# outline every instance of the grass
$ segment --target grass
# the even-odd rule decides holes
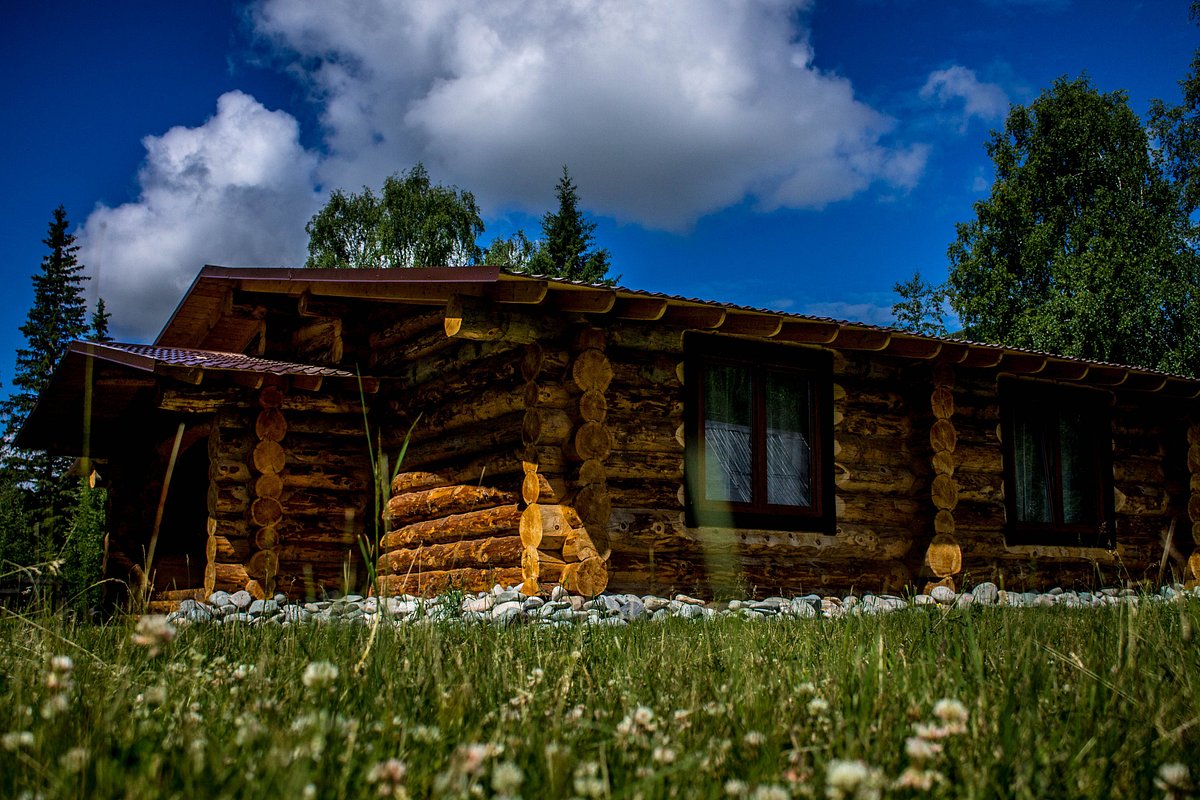
[[[1135,608],[929,610],[843,620],[637,624],[627,628],[466,628],[437,624],[382,628],[364,660],[368,629],[360,627],[190,627],[160,649],[133,642],[133,623],[75,628],[55,618],[5,616],[0,626],[0,797],[499,797],[871,797],[1162,797],[1154,782],[1161,764],[1196,764],[1200,751],[1200,600]],[[963,702],[968,715],[965,732],[937,738],[935,704],[946,697]],[[927,793],[895,785],[908,767],[940,776]],[[909,740],[920,724],[936,753],[921,761]],[[863,770],[834,762],[862,760],[869,779],[853,789]]]

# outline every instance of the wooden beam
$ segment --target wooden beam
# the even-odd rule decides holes
[[[617,299],[611,312],[614,317],[620,319],[655,321],[660,320],[665,313],[669,303],[666,299],[642,297],[623,297]]]
[[[231,381],[238,385],[253,389],[261,389],[265,382],[265,377],[263,373],[253,372],[235,372],[230,375]]]
[[[333,297],[409,303],[417,305],[441,305],[457,294],[468,294],[482,297],[493,284],[480,282],[447,282],[441,283],[348,281],[344,282],[321,281],[306,283],[302,281],[272,280],[239,280],[238,290],[249,293],[263,293],[300,298],[306,291],[313,297]]]
[[[321,387],[323,383],[323,376],[317,375],[310,375],[296,374],[291,376],[291,383],[293,388],[309,391],[318,391]]]
[[[899,334],[893,334],[886,348],[886,352],[902,357],[923,360],[931,359],[939,356],[943,349],[943,342],[928,338]]]
[[[502,303],[527,304],[536,305],[544,301],[548,293],[548,281],[531,280],[519,280],[501,281],[490,286],[483,294],[495,302]]]
[[[1081,381],[1089,374],[1089,365],[1079,362],[1054,359],[1048,359],[1045,368],[1040,374],[1044,377],[1068,381]]]
[[[1194,399],[1200,396],[1200,388],[1194,380],[1181,378],[1167,377],[1165,384],[1159,391],[1168,396],[1183,399]]]
[[[1001,362],[1004,354],[1003,350],[999,348],[976,346],[971,346],[959,364],[964,367],[975,368],[993,368],[998,366]]]
[[[201,368],[194,368],[161,364],[155,368],[156,374],[161,374],[179,381],[195,385],[199,385],[202,381],[204,376],[204,370]]]
[[[770,338],[776,337],[783,329],[783,318],[773,314],[765,314],[734,312],[729,312],[718,329],[720,333]]]
[[[612,310],[616,302],[616,291],[609,289],[557,289],[549,294],[549,304],[558,311],[577,313],[606,313]]]
[[[842,327],[832,344],[834,348],[843,349],[874,351],[880,351],[888,347],[891,337],[891,332],[870,329]]]
[[[964,342],[943,340],[939,360],[947,363],[956,364],[961,363],[970,350],[970,346]]]
[[[837,337],[840,326],[836,322],[825,320],[785,320],[779,333],[772,338],[776,341],[810,344],[829,344]]]
[[[1020,374],[1036,374],[1041,372],[1045,369],[1048,357],[1038,354],[1013,352],[1003,353],[999,367],[1003,371]]]
[[[1165,388],[1169,380],[1167,376],[1143,373],[1130,373],[1122,388],[1134,391],[1159,392]]]
[[[1102,365],[1093,365],[1089,367],[1088,382],[1107,387],[1121,386],[1128,378],[1130,372],[1123,367]]]
[[[677,326],[695,329],[712,329],[719,328],[726,318],[728,312],[723,308],[712,306],[686,305],[674,305],[669,307],[662,318],[662,322]]]

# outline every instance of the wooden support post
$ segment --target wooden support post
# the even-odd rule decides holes
[[[954,411],[953,389],[955,378],[953,367],[949,363],[941,362],[934,366],[931,406],[934,421],[930,431],[930,439],[934,477],[931,488],[932,497],[936,512],[933,525],[934,535],[926,550],[923,566],[937,579],[925,587],[926,593],[939,584],[955,588],[954,578],[962,571],[962,552],[955,536],[954,512],[958,499],[958,488],[954,479],[957,433],[952,418]]]

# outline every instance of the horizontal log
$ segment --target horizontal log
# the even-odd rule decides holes
[[[522,580],[522,570],[518,568],[487,569],[469,568],[441,571],[380,576],[378,582],[380,593],[387,596],[404,594],[422,596],[432,596],[446,593],[451,590],[460,590],[466,592],[479,592],[489,590],[496,584],[511,587],[518,585]]]
[[[521,443],[522,428],[525,412],[518,411],[479,425],[456,429],[438,436],[428,433],[429,438],[411,442],[405,455],[405,468],[422,468],[436,462],[456,458],[462,458],[510,449]],[[388,451],[400,449],[401,441],[385,441],[384,446]]]
[[[530,408],[525,410],[522,418],[521,439],[523,445],[548,444],[560,444],[566,441],[571,432],[572,424],[571,419],[566,412],[558,409],[548,409]],[[596,425],[600,423],[586,423],[585,427],[589,425]]]
[[[369,469],[356,469],[351,472],[333,469],[327,470],[322,467],[313,465],[294,465],[281,475],[281,489],[311,489],[364,495],[371,491]]]
[[[925,513],[926,500],[899,496],[878,496],[866,493],[850,493],[838,492],[835,496],[835,515],[838,523],[862,524],[909,525]]]
[[[379,558],[378,568],[381,574],[402,574],[414,572],[442,571],[465,568],[503,568],[520,567],[522,555],[525,548],[519,536],[489,537],[440,544],[429,544],[417,548],[392,550]]]
[[[389,310],[386,320],[373,320],[371,325],[372,329],[368,337],[368,344],[372,350],[386,349],[434,329],[441,329],[444,317],[442,310],[420,312],[416,307],[404,307],[397,312]]]
[[[443,329],[446,336],[462,339],[480,341],[504,341],[526,344],[555,338],[562,333],[566,323],[559,317],[545,314],[533,314],[507,309],[499,310],[483,299],[457,294],[449,300],[446,307]]]
[[[401,494],[431,488],[438,488],[455,484],[455,482],[438,473],[418,471],[404,471],[396,474],[391,483],[392,494]]]
[[[215,425],[209,435],[207,445],[210,462],[215,461],[248,461],[249,454],[257,442],[251,431],[247,429],[241,430],[220,428]]]
[[[196,387],[183,389],[164,389],[158,403],[158,408],[167,411],[183,413],[214,413],[221,409],[250,407],[250,399],[244,389],[236,387],[213,389]]]
[[[525,409],[526,405],[521,386],[514,382],[493,382],[481,391],[477,389],[465,389],[455,397],[454,401],[436,405],[417,421],[412,433],[412,442],[425,441],[443,436],[448,432],[491,422]]]
[[[597,391],[602,393],[607,389],[613,378],[613,368],[604,352],[596,349],[589,349],[577,354],[571,363],[569,384],[575,391],[582,393],[591,390]]]
[[[222,515],[235,515],[244,513],[249,507],[251,503],[249,489],[245,484],[224,483],[212,481],[208,485],[206,507],[209,515],[214,517]]]
[[[249,465],[244,460],[227,458],[222,457],[215,460],[210,460],[209,467],[209,476],[210,480],[221,482],[249,483],[252,477]]]
[[[383,552],[432,544],[440,544],[485,537],[518,535],[521,512],[516,503],[459,513],[405,525],[392,530],[380,540]]]
[[[347,445],[365,449],[366,435],[363,414],[297,413],[287,416],[287,426],[289,441],[298,437],[340,437],[350,440]]]
[[[226,564],[210,562],[205,568],[204,587],[210,592],[219,590],[229,592],[235,592],[243,589],[250,578],[243,564]]]
[[[283,514],[289,517],[343,517],[359,515],[363,513],[370,498],[363,493],[303,488],[288,486],[285,480],[285,491],[280,500]]]
[[[605,395],[606,405],[606,417],[609,413],[628,418],[652,416],[682,420],[684,412],[684,402],[680,390],[651,387],[649,391],[644,387],[629,387],[621,385],[612,385]]]
[[[957,491],[957,496],[960,501],[966,500],[1003,502],[1004,494],[1003,476],[996,474],[989,474],[965,471],[955,472],[954,481]]]
[[[458,514],[483,508],[492,508],[513,503],[515,499],[512,493],[488,487],[470,486],[454,486],[424,490],[404,495],[398,495],[389,500],[384,516],[390,530],[395,530],[415,522]]]
[[[674,354],[681,354],[683,350],[683,329],[668,327],[655,322],[642,324],[630,323],[614,323],[607,328],[607,341],[614,347]]]
[[[908,437],[912,432],[912,421],[907,417],[898,416],[890,417],[858,412],[847,407],[844,418],[840,427],[841,432],[864,436],[890,438],[899,438]]]
[[[582,424],[576,430],[563,440],[563,454],[568,460],[577,462],[591,460],[604,461],[611,452],[615,441],[614,434],[604,422],[589,421]]]
[[[539,581],[545,584],[559,584],[570,593],[589,597],[593,597],[602,593],[607,588],[609,580],[609,568],[601,558],[593,557],[580,562],[567,563],[561,567],[555,564],[539,564]]]
[[[612,437],[612,449],[637,452],[682,453],[684,448],[675,435],[682,420],[666,419],[647,417],[625,417],[614,414],[611,409],[605,424]]]
[[[508,342],[480,342],[453,340],[455,344],[429,356],[407,364],[396,366],[395,373],[397,388],[404,391],[409,391],[435,379],[461,373],[476,362],[512,352],[519,345]],[[502,364],[507,359],[499,359]]]
[[[340,394],[294,391],[283,395],[279,407],[290,420],[292,412],[315,412],[325,414],[351,414],[361,416],[363,409],[359,393],[352,389]]]
[[[387,347],[372,350],[367,364],[373,373],[391,373],[408,365],[436,355],[457,346],[456,340],[446,336],[442,330],[435,328],[404,341],[397,342]]]
[[[258,476],[253,485],[253,490],[256,497],[267,497],[277,499],[282,496],[284,486],[283,479],[279,474],[266,473]]]
[[[911,465],[917,460],[905,440],[888,440],[877,437],[852,434],[842,432],[834,437],[833,453],[835,460],[849,467],[856,464],[876,465],[892,467],[906,467]]]
[[[297,329],[292,335],[292,350],[297,360],[303,363],[323,365],[340,364],[343,355],[342,320],[336,317],[314,318],[307,324]]]
[[[682,511],[684,507],[683,482],[670,480],[658,480],[647,478],[637,479],[612,479],[607,481],[607,489],[613,506],[635,508]]]
[[[863,492],[885,495],[906,495],[912,493],[920,481],[918,476],[909,468],[878,465],[856,464],[851,468],[841,463],[834,463],[834,482],[839,491],[848,493]]]
[[[215,535],[208,537],[206,544],[206,558],[208,562],[233,563],[243,563],[249,558],[252,548],[251,540],[244,538],[231,538]]]
[[[683,383],[679,367],[682,360],[678,355],[648,354],[639,354],[633,351],[619,351],[607,350],[612,370],[612,385],[617,386],[633,386],[637,387],[658,386],[678,389]],[[620,393],[614,391],[607,394],[611,399]]]
[[[662,453],[629,451],[616,447],[604,462],[606,474],[609,480],[654,478],[667,481],[682,482],[684,475],[684,460],[682,454],[675,452]]]
[[[520,373],[523,379],[527,381],[536,379],[540,382],[554,382],[562,379],[571,360],[571,355],[563,347],[557,346],[546,347],[544,343],[530,343],[523,348],[520,366]]]

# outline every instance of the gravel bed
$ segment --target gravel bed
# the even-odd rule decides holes
[[[395,625],[447,623],[451,622],[499,625],[523,624],[561,626],[577,624],[623,626],[638,621],[657,622],[675,618],[705,620],[731,616],[756,620],[811,619],[892,613],[908,609],[966,607],[970,606],[1083,608],[1125,604],[1182,601],[1189,597],[1200,598],[1200,587],[1167,586],[1152,594],[1113,588],[1090,592],[1055,589],[1043,593],[1006,591],[987,581],[959,594],[944,586],[916,596],[874,595],[771,597],[759,600],[705,601],[681,594],[670,598],[650,595],[604,594],[591,599],[572,595],[557,587],[548,599],[524,596],[518,587],[495,586],[491,591],[474,594],[449,594],[429,599],[402,595],[384,598],[355,595],[306,602],[290,601],[282,593],[271,599],[254,600],[248,592],[214,592],[206,602],[186,600],[167,617],[170,622],[261,625],[326,624],[372,624],[382,611],[385,621]]]

